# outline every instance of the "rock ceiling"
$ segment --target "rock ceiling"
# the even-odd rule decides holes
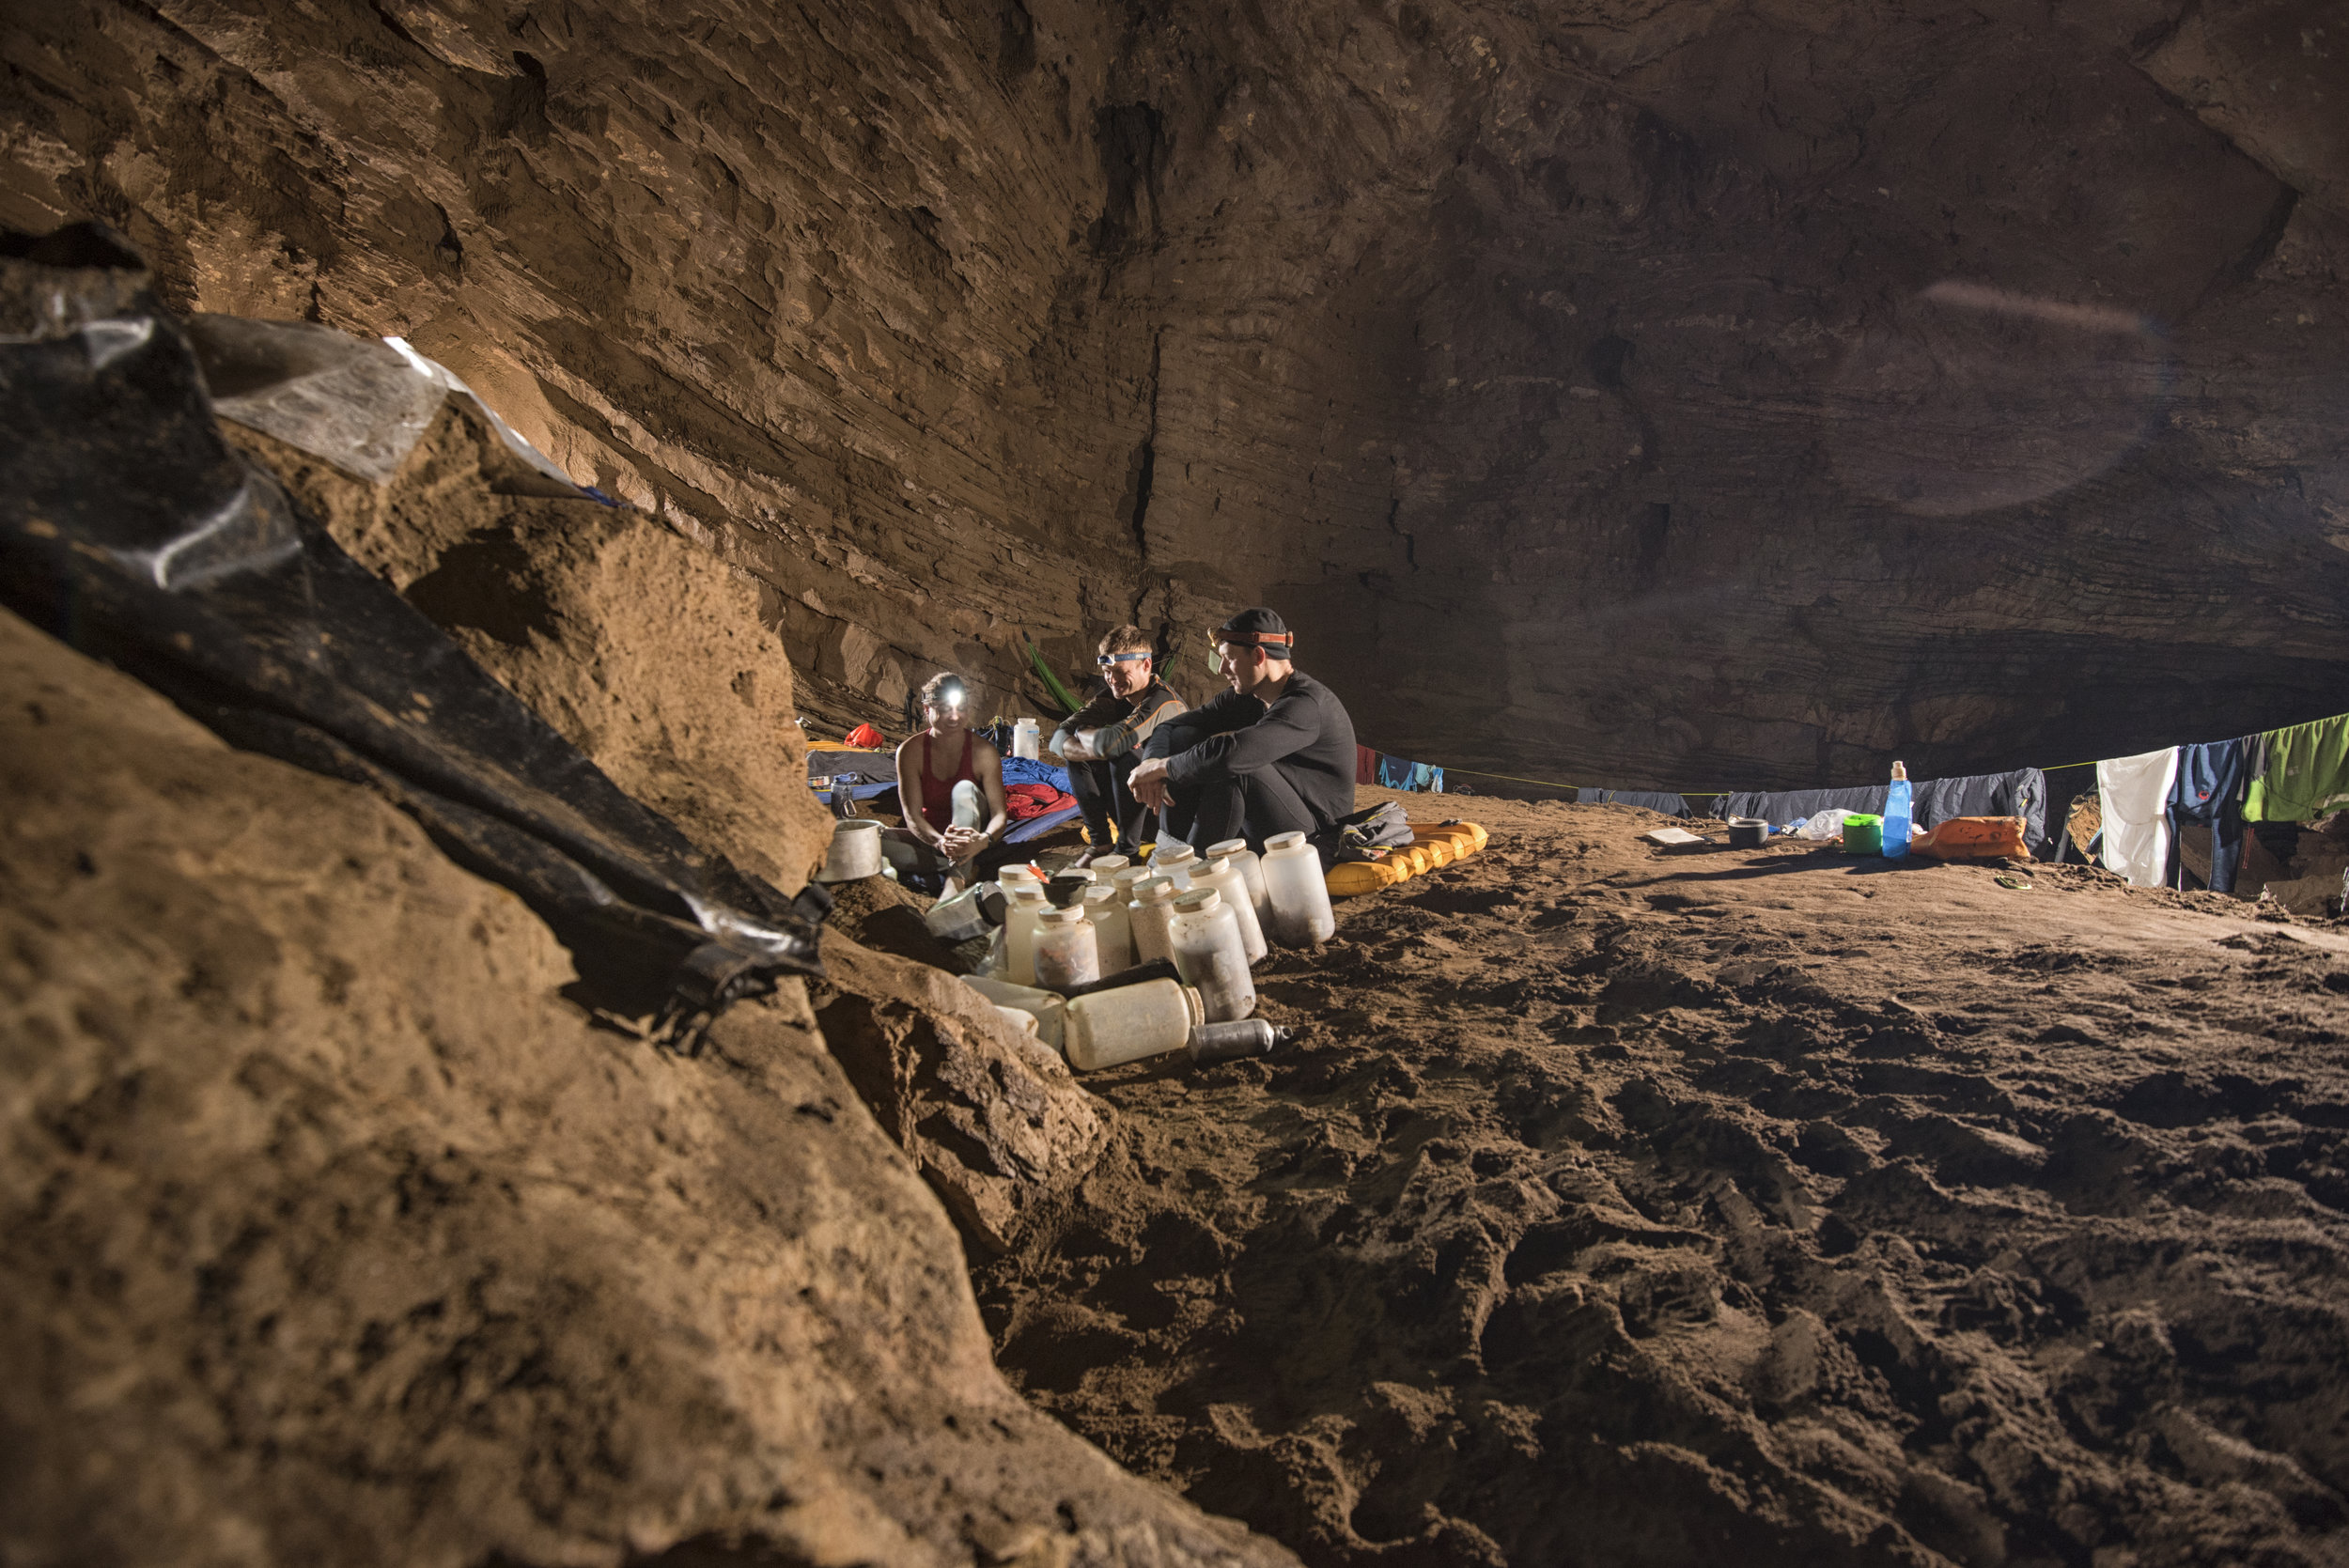
[[[148,251],[178,303],[410,336],[575,471],[646,505],[761,579],[814,713],[885,713],[932,666],[959,666],[1020,709],[1022,630],[1066,668],[1109,623],[1137,615],[1184,646],[1178,688],[1206,685],[1189,648],[1236,601],[1281,606],[1373,745],[1426,759],[1587,782],[1714,787],[1866,778],[1895,754],[1928,771],[2073,760],[2334,712],[2349,684],[2349,23],[2321,0],[2091,0],[2000,5],[1591,0],[1579,5],[1081,4],[631,4],[51,0],[6,23],[0,220],[25,228],[104,216]]]

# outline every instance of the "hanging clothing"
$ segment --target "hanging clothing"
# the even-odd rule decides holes
[[[953,824],[952,796],[955,784],[966,781],[976,783],[972,768],[973,737],[966,731],[957,769],[951,776],[941,779],[935,777],[931,753],[933,737],[926,732],[923,736],[919,808],[925,820],[941,833]]]
[[[1382,787],[1405,791],[1409,788],[1412,765],[1408,761],[1380,753],[1377,760],[1377,784]]]
[[[2176,841],[2177,829],[2184,823],[2205,823],[2213,830],[2209,887],[2213,892],[2232,893],[2242,854],[2242,798],[2248,783],[2248,750],[2244,739],[2180,746],[2176,776],[2169,798],[2168,821],[2170,836],[2165,880],[2167,886],[2182,886],[2182,871]]]
[[[1409,787],[1413,791],[1440,793],[1443,789],[1443,772],[1440,768],[1423,764],[1412,764]]]
[[[2014,816],[2025,819],[2024,841],[2034,856],[2045,853],[2047,846],[2046,809],[2048,787],[2044,772],[2037,768],[2024,768],[2006,773],[1965,776],[1922,782],[1915,787],[1913,800],[1914,820],[1928,830],[1944,821],[1965,816]]]
[[[1764,819],[1781,827],[1831,809],[1879,815],[1885,802],[1887,784],[1777,792],[1738,792],[1714,799],[1709,814],[1721,817],[1735,816]],[[1589,800],[1594,792],[1584,791],[1581,798]]]
[[[1378,754],[1372,749],[1357,743],[1356,782],[1358,785],[1377,785]]]
[[[2170,838],[2167,815],[2170,794],[2178,773],[2179,749],[2173,748],[2097,763],[2102,825],[2103,863],[2136,886],[2162,886],[2167,870]]]
[[[2349,804],[2349,713],[2270,732],[2256,738],[2264,748],[2264,759],[2255,769],[2243,812],[2244,818],[2255,821],[2307,821]]]

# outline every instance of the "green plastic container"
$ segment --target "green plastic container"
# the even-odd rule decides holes
[[[1856,814],[1844,818],[1843,824],[1843,849],[1844,853],[1854,855],[1880,855],[1882,846],[1882,818],[1878,815]]]

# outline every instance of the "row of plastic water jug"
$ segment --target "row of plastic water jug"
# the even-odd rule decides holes
[[[1253,1010],[1255,996],[1249,969],[1268,953],[1267,924],[1295,946],[1325,939],[1335,929],[1317,854],[1299,833],[1270,842],[1262,862],[1238,840],[1217,844],[1204,862],[1187,845],[1169,845],[1146,870],[1112,855],[1095,861],[1082,885],[1067,874],[1054,879],[1056,897],[1050,897],[1028,867],[1008,867],[998,877],[1004,899],[1005,969],[1012,982],[1066,992],[1138,964],[1171,958],[1185,983],[1200,990],[1210,1022],[1244,1017]]]

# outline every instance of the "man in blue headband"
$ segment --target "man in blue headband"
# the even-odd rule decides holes
[[[1185,703],[1155,676],[1153,643],[1138,625],[1118,626],[1101,640],[1097,662],[1107,690],[1058,726],[1049,747],[1066,764],[1071,791],[1083,814],[1090,846],[1074,864],[1081,868],[1112,849],[1111,826],[1115,828],[1114,851],[1132,857],[1138,845],[1151,838],[1156,820],[1128,788],[1127,780],[1140,751],[1163,721],[1185,710]]]
[[[1357,741],[1351,720],[1334,691],[1294,666],[1294,638],[1277,613],[1259,606],[1235,615],[1213,633],[1210,662],[1231,688],[1212,702],[1159,722],[1128,781],[1137,800],[1160,811],[1159,839],[1184,839],[1199,849],[1236,836],[1260,849],[1267,835],[1299,830],[1319,844],[1326,864],[1335,846],[1335,824],[1353,811]]]

